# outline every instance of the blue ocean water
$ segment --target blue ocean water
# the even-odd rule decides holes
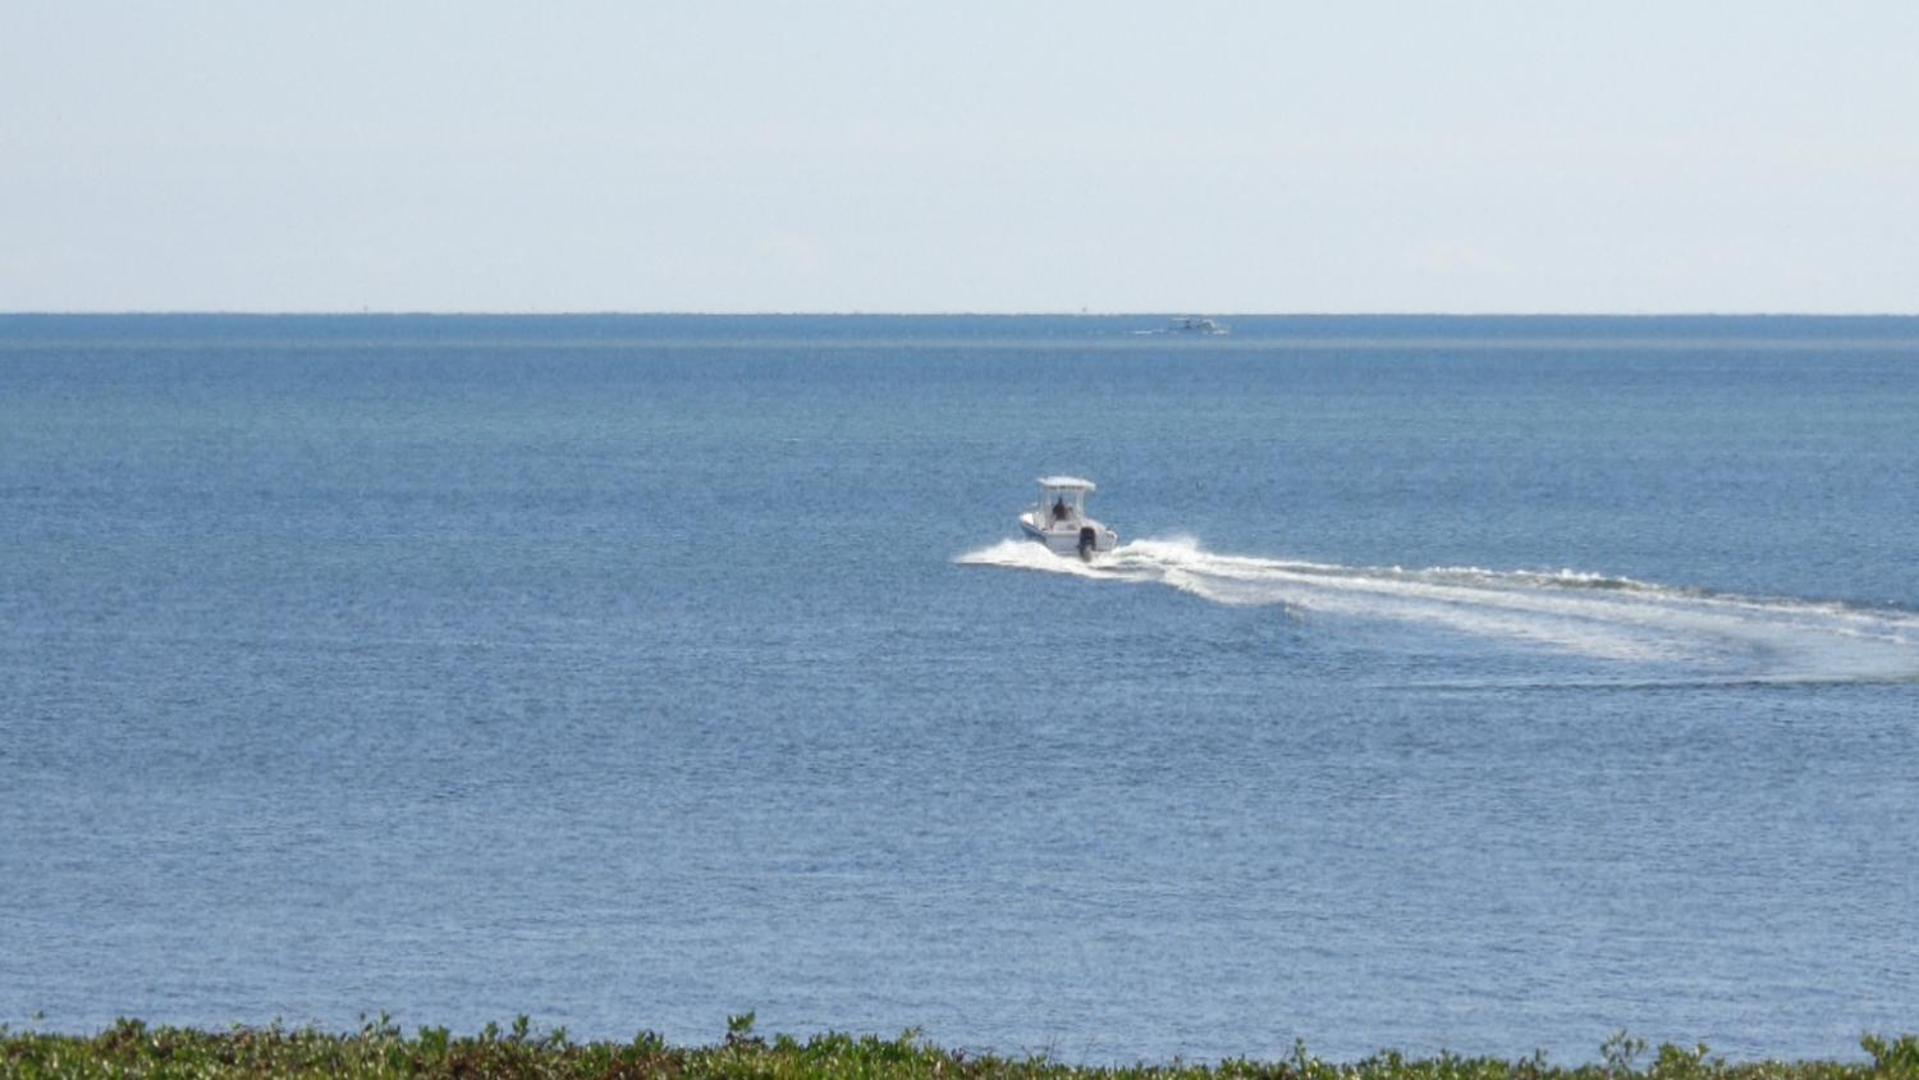
[[[0,318],[0,1023],[86,1031],[128,1014],[163,1023],[356,1022],[364,1012],[469,1030],[522,1013],[581,1035],[711,1041],[748,1008],[773,1032],[922,1030],[938,1043],[1092,1061],[1286,1055],[1295,1041],[1346,1059],[1384,1047],[1587,1060],[1616,1028],[1741,1056],[1852,1056],[1859,1033],[1919,1027],[1919,319],[1236,318],[1227,337],[1154,334],[1154,317],[10,317]],[[1036,475],[1068,472],[1099,481],[1092,508],[1125,545],[1090,567],[1014,539]]]

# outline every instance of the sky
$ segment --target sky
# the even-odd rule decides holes
[[[731,2],[200,0],[184,3],[0,0],[0,311],[305,311],[1919,313],[1919,2],[1838,2],[1130,3],[1125,0]]]

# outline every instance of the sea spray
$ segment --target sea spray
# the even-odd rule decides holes
[[[1473,567],[1416,569],[1361,567],[1209,552],[1189,538],[1137,540],[1091,562],[1054,554],[1035,543],[1011,540],[959,556],[955,563],[1061,574],[1097,580],[1164,585],[1209,602],[1232,606],[1275,606],[1297,614],[1428,625],[1485,638],[1611,661],[1686,665],[1695,676],[1790,682],[1905,681],[1919,679],[1919,616],[1909,612],[1785,598],[1754,598],[1658,584],[1573,569],[1504,571]]]

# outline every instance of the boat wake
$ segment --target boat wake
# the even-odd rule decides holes
[[[1606,661],[1682,665],[1692,681],[1759,682],[1919,682],[1919,614],[1845,604],[1744,597],[1566,570],[1556,572],[1496,571],[1470,567],[1418,569],[1354,567],[1211,553],[1189,540],[1135,540],[1090,563],[1054,554],[1036,543],[1010,540],[957,557],[958,564],[1010,568],[1110,581],[1166,585],[1219,605],[1277,606],[1302,617],[1324,616],[1426,626]]]

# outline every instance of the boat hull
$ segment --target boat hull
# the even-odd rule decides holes
[[[1088,556],[1110,552],[1119,545],[1116,533],[1090,518],[1081,518],[1055,523],[1036,523],[1031,512],[1020,515],[1019,522],[1023,533],[1030,539],[1040,543],[1056,554]]]

